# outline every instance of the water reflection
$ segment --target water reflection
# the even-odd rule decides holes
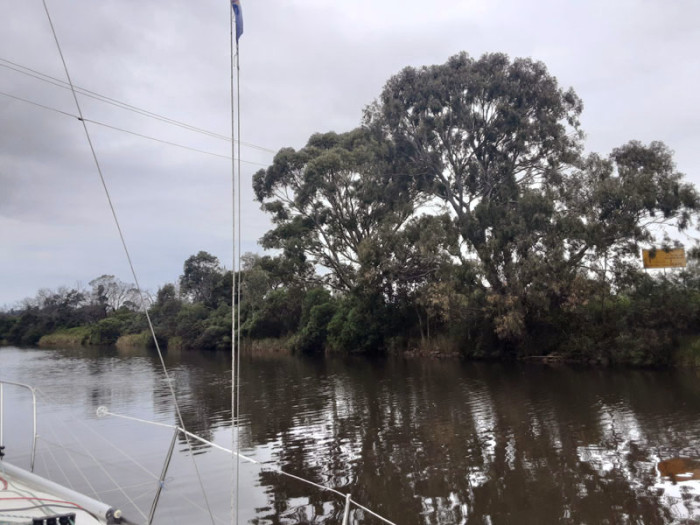
[[[697,371],[619,371],[452,362],[331,359],[325,361],[271,356],[245,359],[242,367],[241,442],[242,451],[267,465],[277,465],[294,474],[337,489],[399,524],[520,523],[679,523],[700,520],[700,389]],[[0,350],[0,371],[31,376],[22,380],[49,384],[57,410],[88,413],[106,403],[115,411],[176,423],[168,388],[156,357],[147,353],[106,351],[34,352]],[[224,445],[230,443],[230,364],[222,354],[169,354],[166,359],[188,429]],[[255,523],[340,523],[344,504],[336,497],[264,469],[250,467],[242,478],[248,495],[242,501],[244,520]],[[209,490],[218,492],[230,479],[227,463],[204,446],[197,451],[206,471]],[[171,495],[187,485],[184,467],[176,467]],[[148,433],[138,436],[143,450],[153,450],[156,437]],[[352,523],[378,523],[358,509],[352,513]],[[218,502],[225,517],[227,504],[225,490]],[[158,437],[162,457],[169,436]]]
[[[260,433],[254,417],[250,421],[254,442],[276,435],[276,458],[290,470],[350,492],[399,523],[613,523],[622,522],[665,523],[680,519],[700,518],[698,486],[689,481],[681,498],[672,502],[655,467],[660,458],[689,451],[700,435],[696,414],[700,405],[694,377],[686,373],[581,370],[476,364],[331,362],[312,364],[293,380],[302,390],[270,399],[270,394],[286,391],[275,386],[281,366],[276,362],[270,376],[266,376],[267,365],[255,362],[259,380],[249,386],[247,412],[266,410],[265,431]],[[314,514],[316,522],[334,521],[340,509],[328,512],[329,501],[310,497],[300,505],[300,494],[285,480],[267,476],[262,482],[272,487],[274,502],[265,518],[272,520],[274,515]]]

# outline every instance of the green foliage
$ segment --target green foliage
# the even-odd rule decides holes
[[[332,303],[333,299],[331,294],[327,289],[320,287],[319,287],[308,290],[304,295],[301,306],[301,315],[299,327],[304,327],[310,322],[311,316],[311,311],[314,307]]]
[[[111,345],[116,343],[120,336],[127,334],[135,334],[141,332],[146,329],[147,326],[144,314],[132,311],[126,308],[122,308],[109,317],[101,320],[92,326],[89,343],[97,345]]]
[[[223,271],[220,265],[218,258],[205,251],[201,251],[197,254],[190,257],[185,261],[183,274],[180,278],[180,290],[183,295],[196,303],[201,303],[211,308],[215,308],[218,304],[219,300],[225,300],[226,295],[222,295],[222,287]]]
[[[302,303],[302,312],[298,331],[291,344],[292,351],[310,354],[323,352],[326,345],[329,324],[338,310],[336,302],[328,291],[322,288],[315,288],[306,293]]]
[[[110,317],[102,320],[97,323],[93,327],[90,338],[90,343],[96,345],[108,345],[116,343],[116,342],[122,333],[123,325],[122,321],[118,318],[114,317]]]
[[[578,117],[582,108],[581,102],[572,90],[562,91],[542,63],[526,59],[511,60],[504,54],[487,54],[477,61],[463,53],[450,58],[446,64],[418,69],[407,68],[387,82],[379,103],[366,116],[368,124],[383,128],[411,159],[419,176],[424,178],[428,194],[443,201],[452,211],[455,227],[466,246],[482,264],[484,277],[491,287],[499,291],[512,281],[523,260],[537,255],[538,241],[550,226],[554,208],[549,187],[561,180],[563,169],[577,161],[579,149]]]
[[[60,330],[88,324],[101,318],[104,314],[103,309],[95,307],[88,295],[75,289],[70,289],[63,287],[54,291],[46,289],[40,290],[34,298],[26,299],[22,310],[0,314],[0,339],[12,344],[27,345],[35,345],[42,336]]]
[[[176,316],[176,332],[168,337],[175,335],[179,338],[179,342],[184,348],[202,350],[225,350],[231,348],[231,306],[222,303],[216,310],[210,310],[202,304],[184,304]]]
[[[301,297],[300,290],[293,289],[285,289],[273,290],[266,295],[261,307],[250,315],[241,328],[244,334],[255,339],[260,339],[274,337],[283,337],[292,333],[298,328],[301,312],[300,301]]]
[[[55,329],[55,323],[48,317],[41,315],[41,310],[34,308],[28,308],[15,318],[7,335],[7,341],[12,344],[23,345],[36,345],[42,336],[49,333]]]
[[[211,313],[206,321],[204,331],[199,337],[195,343],[194,348],[208,350],[230,350],[231,346],[232,316],[232,309],[228,304],[221,303],[218,308]]]
[[[629,304],[618,320],[618,333],[615,347],[617,351],[610,356],[612,362],[631,363],[635,365],[647,366],[669,365],[673,358],[673,352],[678,348],[680,337],[699,325],[697,321],[700,317],[698,297],[700,290],[695,282],[695,289],[689,289],[685,286],[683,274],[670,279],[662,278],[656,280],[642,273],[638,278],[636,285],[628,291],[629,297]]]
[[[367,354],[378,353],[384,350],[385,342],[385,335],[384,314],[377,305],[354,297],[345,297],[338,306],[336,311],[327,327],[327,339],[329,349],[337,352],[352,353],[363,353]]]
[[[325,304],[313,306],[310,311],[309,320],[299,332],[292,345],[292,350],[304,353],[321,353],[325,348],[325,344],[327,339],[328,327],[336,312],[336,306],[332,303],[325,303]]]
[[[204,331],[206,323],[205,322],[209,314],[209,310],[202,304],[198,303],[192,304],[184,304],[175,317],[175,331],[174,335],[180,337],[183,345],[188,348],[192,348],[200,334]]]
[[[681,338],[680,345],[674,360],[674,364],[682,366],[700,367],[700,336],[695,335],[693,336],[688,336]]]
[[[380,243],[400,230],[412,216],[417,205],[420,201],[412,178],[407,176],[400,157],[395,154],[391,143],[378,134],[362,128],[343,134],[329,133],[312,135],[304,149],[297,152],[290,148],[283,149],[277,154],[271,167],[254,174],[254,187],[256,198],[261,203],[264,210],[272,214],[275,227],[262,238],[262,245],[267,248],[281,249],[289,260],[308,261],[311,265],[324,267],[328,271],[317,278],[337,290],[353,291],[366,267],[361,260],[365,245]],[[385,245],[382,254],[386,257],[390,255]]]
[[[17,321],[17,317],[6,313],[0,312],[0,343],[9,341],[9,335]]]
[[[625,275],[624,287],[615,293],[601,287],[599,283],[591,281],[583,300],[574,305],[563,341],[559,348],[559,353],[566,357],[601,364],[624,364],[638,366],[668,366],[678,361],[678,352],[683,351],[682,342],[696,334],[700,325],[700,275],[696,267],[691,266],[688,270],[675,273],[668,277],[656,277],[637,271]]]
[[[151,307],[149,312],[153,323],[157,333],[171,334],[175,333],[177,324],[177,316],[183,306],[183,302],[178,296],[177,292],[174,285],[169,283],[160,288],[157,293],[155,302]]]

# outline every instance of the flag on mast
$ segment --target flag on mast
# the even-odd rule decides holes
[[[243,25],[242,10],[240,0],[232,0],[232,7],[235,14],[236,34],[236,43],[239,39],[243,32]]]

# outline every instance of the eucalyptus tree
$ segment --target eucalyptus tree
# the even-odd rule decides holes
[[[271,167],[254,175],[255,194],[276,225],[263,239],[263,247],[283,250],[286,256],[313,267],[323,267],[322,280],[338,290],[379,290],[382,298],[416,306],[426,322],[452,322],[455,315],[477,311],[499,337],[521,344],[532,333],[554,333],[574,324],[575,312],[598,287],[595,278],[606,278],[607,262],[627,263],[642,243],[650,244],[665,235],[663,227],[688,228],[700,208],[697,192],[675,169],[670,151],[660,142],[645,146],[634,141],[614,150],[609,157],[584,156],[579,118],[584,105],[572,89],[562,89],[543,63],[527,59],[511,59],[505,54],[487,54],[476,60],[461,52],[443,64],[419,68],[408,67],[388,81],[378,100],[367,108],[362,128],[343,134],[313,135],[305,148],[280,150]]]
[[[491,304],[498,310],[503,334],[522,332],[524,320],[523,302],[532,287],[533,279],[545,269],[553,250],[551,246],[557,223],[557,185],[580,160],[581,136],[578,120],[583,104],[572,89],[564,91],[542,63],[526,59],[510,60],[505,54],[488,54],[477,60],[463,53],[450,58],[445,64],[419,68],[406,68],[388,81],[378,101],[366,111],[365,124],[382,130],[398,150],[407,154],[414,167],[413,176],[422,183],[429,196],[440,200],[449,208],[463,248],[459,255],[464,263],[480,265],[484,288],[493,294]],[[569,257],[557,247],[557,257]]]
[[[511,59],[503,54],[487,54],[476,60],[463,53],[451,57],[445,64],[419,68],[406,68],[388,81],[378,101],[367,109],[364,123],[384,135],[412,166],[412,175],[429,198],[437,199],[450,210],[454,231],[458,234],[462,248],[459,256],[464,264],[477,265],[498,334],[505,338],[520,338],[526,333],[528,318],[546,317],[571,300],[577,286],[608,256],[621,261],[644,242],[654,242],[660,224],[686,228],[699,208],[695,190],[674,170],[671,153],[660,142],[645,146],[635,141],[615,150],[607,160],[594,155],[584,159],[579,118],[584,105],[572,89],[563,90],[544,64],[528,59]]]
[[[381,126],[401,151],[407,151],[415,166],[415,176],[425,181],[431,194],[445,202],[452,211],[456,228],[466,245],[465,259],[475,255],[483,267],[484,277],[492,288],[502,291],[507,285],[511,268],[530,248],[517,245],[526,233],[531,247],[536,245],[542,225],[536,221],[541,216],[549,216],[554,212],[547,190],[562,177],[562,170],[577,162],[580,151],[579,115],[583,104],[572,90],[563,91],[542,63],[526,59],[510,60],[505,54],[487,54],[477,61],[462,53],[450,58],[446,64],[419,68],[406,68],[388,81],[378,102],[367,110],[366,123]]]
[[[396,153],[393,145],[367,129],[359,128],[344,134],[329,133],[313,135],[299,152],[287,147],[276,155],[272,166],[255,174],[253,182],[256,198],[262,205],[262,209],[271,214],[274,226],[262,239],[263,248],[282,250],[289,257],[302,260],[314,267],[322,267],[317,280],[339,291],[355,291],[361,283],[390,294],[393,286],[386,278],[403,279],[419,278],[431,269],[429,258],[399,257],[396,250],[405,244],[404,234],[418,219],[416,211],[420,206],[420,194],[415,179],[408,175],[406,165]]]
[[[183,274],[179,277],[180,294],[195,303],[201,303],[210,308],[216,308],[221,301],[231,303],[231,274],[223,269],[217,257],[205,251],[200,251],[195,255],[190,256],[183,264]]]
[[[613,150],[607,158],[594,154],[587,157],[576,177],[569,178],[563,186],[564,200],[570,207],[568,211],[572,245],[577,259],[587,261],[592,267],[601,267],[604,273],[607,261],[614,267],[633,257],[638,259],[640,247],[672,243],[669,235],[670,231],[684,231],[695,224],[700,206],[700,199],[694,185],[684,181],[684,175],[677,171],[672,153],[666,145],[657,141],[645,145],[638,141],[632,141]]]

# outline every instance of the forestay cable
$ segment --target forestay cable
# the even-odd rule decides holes
[[[115,224],[137,289],[149,327],[173,401],[181,428],[185,428],[184,422],[177,399],[174,388],[170,379],[160,346],[156,336],[152,321],[148,312],[144,295],[137,276],[116,211],[114,206],[94,147],[85,121],[82,112],[58,38],[52,20],[46,1],[42,1],[66,76],[68,83],[71,87],[71,91],[92,155],[102,186],[105,192]],[[212,525],[214,525],[215,521],[195,458],[190,439],[185,435],[189,451],[191,456],[203,497],[205,501]]]

